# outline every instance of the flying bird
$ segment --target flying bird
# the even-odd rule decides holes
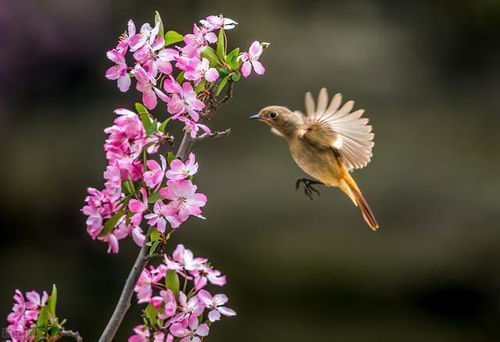
[[[288,143],[292,157],[299,167],[306,173],[316,179],[299,178],[296,183],[296,189],[303,183],[306,195],[312,199],[314,193],[320,192],[312,186],[318,184],[329,187],[339,187],[360,209],[365,220],[372,230],[377,230],[379,226],[370,208],[363,195],[350,173],[354,169],[362,168],[368,164],[372,156],[374,134],[367,118],[363,118],[364,110],[360,109],[353,111],[355,101],[348,101],[342,105],[342,97],[340,93],[336,94],[328,105],[328,94],[326,88],[321,88],[316,105],[310,92],[305,93],[305,114],[299,111],[292,111],[286,107],[274,105],[263,108],[259,113],[250,117],[263,122],[270,126],[273,133],[284,138]]]

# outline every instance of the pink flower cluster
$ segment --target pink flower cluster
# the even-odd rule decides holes
[[[139,303],[148,303],[145,311],[145,324],[136,326],[134,330],[135,334],[129,338],[129,342],[141,342],[150,341],[161,342],[165,341],[170,342],[177,338],[182,342],[200,342],[209,332],[211,323],[219,320],[223,316],[235,316],[237,312],[225,306],[228,300],[227,296],[220,294],[213,295],[204,288],[209,284],[220,286],[226,285],[226,278],[219,271],[212,268],[206,258],[194,257],[192,252],[182,245],[178,245],[171,257],[165,255],[163,263],[156,267],[152,266],[148,269],[144,269],[135,289]]]
[[[239,54],[236,59],[236,65],[231,68],[224,60],[226,56],[219,56],[210,60],[203,55],[204,48],[218,42],[218,36],[215,31],[233,29],[237,24],[234,20],[218,16],[209,16],[193,26],[193,32],[182,36],[174,31],[170,31],[164,34],[163,24],[158,14],[153,28],[149,23],[143,24],[138,33],[133,21],[129,19],[127,31],[122,35],[118,44],[115,48],[107,52],[107,58],[116,64],[106,71],[106,77],[111,80],[116,80],[119,89],[123,92],[127,92],[131,85],[131,75],[136,79],[136,88],[142,95],[142,101],[145,107],[151,110],[157,107],[159,99],[167,104],[167,111],[176,119],[181,120],[194,136],[201,129],[208,131],[206,126],[197,124],[200,117],[198,113],[205,107],[204,103],[198,99],[199,95],[214,86],[216,81],[230,72],[236,73],[242,61],[243,65],[242,72],[245,77],[249,75],[252,67],[259,74],[263,74],[265,69],[258,60],[262,50],[261,44],[257,41],[252,44],[249,52]],[[127,53],[131,54],[130,66],[127,62]],[[174,34],[178,39],[171,40],[169,33]]]
[[[47,302],[48,298],[48,294],[44,291],[42,295],[41,295],[35,291],[26,292],[26,297],[18,290],[16,290],[13,298],[15,302],[13,306],[12,311],[8,316],[7,319],[9,323],[7,330],[12,342],[30,342],[35,341],[35,335],[31,333],[36,327],[37,320],[41,309]]]
[[[161,166],[155,159],[149,159],[143,164],[148,155],[156,153],[163,133],[157,132],[148,136],[143,123],[137,114],[127,109],[119,109],[115,111],[118,116],[111,127],[104,130],[109,136],[104,145],[108,164],[104,173],[105,187],[101,191],[90,187],[82,211],[87,216],[87,231],[91,237],[108,243],[108,252],[117,253],[119,249],[119,240],[131,235],[137,245],[142,246],[145,239],[144,232],[140,226],[144,218],[161,233],[166,232],[167,224],[172,228],[177,228],[192,215],[203,218],[201,209],[206,203],[207,199],[205,195],[197,192],[197,188],[190,179],[199,170],[193,153],[185,163],[178,159],[172,160],[169,169],[164,156],[160,155]],[[140,189],[127,194],[123,192],[124,184]],[[153,201],[154,206],[150,207],[150,201],[153,195],[158,199]]]

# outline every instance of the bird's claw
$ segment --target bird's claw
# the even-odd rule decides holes
[[[304,191],[307,197],[308,197],[312,200],[314,200],[314,194],[320,196],[320,192],[315,188],[312,186],[315,184],[323,184],[320,182],[315,181],[305,178],[299,178],[296,182],[296,190],[299,189],[301,183],[305,184],[304,185]]]

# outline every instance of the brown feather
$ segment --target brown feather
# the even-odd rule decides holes
[[[357,185],[343,164],[341,162],[341,174],[340,189],[342,190],[349,196],[356,206],[360,206],[359,207],[362,213],[363,217],[371,229],[375,232],[379,227],[379,226],[375,217],[362,193]]]

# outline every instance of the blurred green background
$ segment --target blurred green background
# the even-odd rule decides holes
[[[48,289],[56,282],[60,293],[60,316],[69,318],[68,327],[79,330],[87,342],[96,340],[108,320],[138,249],[129,241],[122,243],[120,255],[107,255],[104,244],[93,242],[85,231],[85,218],[80,212],[87,186],[101,187],[105,161],[102,145],[116,107],[129,107],[140,98],[134,90],[122,95],[103,75],[109,64],[105,56],[132,17],[139,24],[153,19],[153,11],[159,9],[167,27],[186,33],[197,19],[221,12],[241,24],[229,34],[230,45],[246,48],[254,39],[273,43],[261,60],[268,69],[264,77],[253,76],[237,85],[234,101],[223,107],[210,124],[213,129],[233,128],[230,136],[195,146],[201,170],[195,182],[209,198],[204,221],[192,219],[173,237],[201,256],[209,257],[228,277],[230,283],[223,289],[239,316],[216,324],[208,341],[500,341],[500,157],[500,44],[500,1],[490,0],[448,1],[264,1],[241,2],[220,0],[202,1],[1,0],[0,7],[0,139],[2,146],[0,176],[2,237],[0,241],[0,316],[4,323],[14,289]],[[290,158],[285,144],[262,125],[246,119],[264,105],[279,104],[301,109],[305,90],[317,92],[322,85],[357,101],[357,107],[366,108],[376,134],[373,160],[367,168],[353,173],[381,224],[380,232],[371,232],[352,203],[337,189],[324,189],[319,199],[311,201],[294,189],[294,181],[303,175]],[[139,319],[137,308],[130,311],[116,341],[124,341]]]

